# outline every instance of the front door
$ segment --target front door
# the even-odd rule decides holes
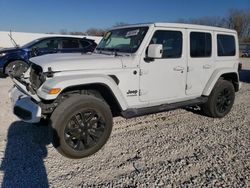
[[[185,96],[186,78],[187,63],[185,60],[185,50],[184,46],[186,45],[185,40],[185,29],[169,29],[165,30],[164,29],[160,30],[156,30],[152,35],[151,41],[147,44],[163,44],[163,54],[161,59],[155,59],[151,61],[147,61],[144,57],[147,56],[147,49],[145,55],[141,60],[140,65],[141,70],[140,83],[140,100],[152,102],[163,101],[177,100]]]
[[[57,53],[58,51],[58,43],[59,43],[58,39],[54,39],[52,38],[50,39],[45,39],[39,42],[33,46],[32,45],[31,53],[31,57],[44,55],[49,54]]]

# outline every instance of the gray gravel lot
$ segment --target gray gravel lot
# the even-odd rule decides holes
[[[46,126],[36,126],[21,122],[11,113],[8,92],[12,84],[9,79],[0,80],[0,183],[2,187],[119,187],[169,187],[183,186],[198,187],[202,186],[215,187],[250,187],[250,59],[241,59],[244,63],[243,68],[248,70],[241,71],[242,89],[237,94],[235,104],[230,114],[222,119],[214,119],[202,116],[182,109],[169,112],[156,114],[128,120],[116,117],[111,137],[105,147],[93,156],[79,160],[70,160],[63,157],[55,151],[48,138],[48,130]]]

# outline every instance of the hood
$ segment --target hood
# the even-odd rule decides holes
[[[122,65],[121,56],[108,55],[100,54],[94,54],[96,53],[89,54],[74,53],[70,54],[56,54],[46,55],[35,57],[30,59],[31,62],[36,64],[42,67],[44,72],[46,72],[47,71],[50,66],[52,70],[53,71],[73,71],[78,70],[109,69],[117,69],[122,68]]]
[[[17,47],[13,47],[15,48],[4,48],[0,49],[0,53],[15,53],[21,51],[22,51],[22,49]]]

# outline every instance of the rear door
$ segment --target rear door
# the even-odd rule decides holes
[[[61,50],[59,50],[63,53],[69,53],[82,52],[82,49],[80,47],[80,43],[78,39],[72,39],[68,38],[70,39],[62,39],[61,46]]]
[[[97,45],[93,44],[95,43],[87,40],[79,40],[80,42],[80,46],[82,50],[82,52],[93,52],[96,46]]]
[[[188,30],[188,37],[189,41],[188,50],[188,64],[187,77],[186,94],[189,95],[199,96],[201,95],[206,84],[208,80],[213,72],[214,68],[214,47],[215,46],[214,41],[213,32],[206,31],[200,30]]]

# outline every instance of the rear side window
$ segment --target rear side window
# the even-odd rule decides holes
[[[236,55],[235,40],[234,36],[228,35],[224,35],[218,34],[217,37],[217,52],[218,56],[234,56]]]
[[[90,42],[83,40],[80,41],[80,42],[83,48],[89,47],[91,44]]]
[[[151,40],[150,44],[162,44],[163,46],[163,53],[162,58],[180,58],[182,54],[182,32],[178,31],[165,31],[159,30],[155,32],[153,37]]]
[[[78,40],[72,39],[65,40],[65,38],[62,42],[62,48],[65,49],[79,48],[79,44]]]
[[[210,33],[198,32],[191,32],[190,35],[190,56],[194,58],[210,57],[211,56],[212,48],[212,42],[211,35]]]

